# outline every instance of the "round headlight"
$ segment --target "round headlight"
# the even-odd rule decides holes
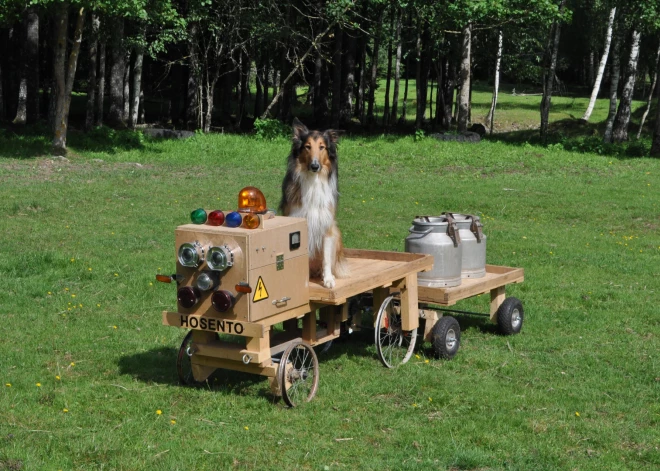
[[[195,267],[199,266],[204,259],[204,251],[199,243],[195,242],[196,243],[185,243],[180,246],[178,252],[178,259],[180,264],[185,267]]]
[[[208,252],[207,264],[210,269],[218,271],[223,271],[233,264],[233,257],[231,251],[226,247],[220,247],[216,246],[210,248]]]
[[[196,284],[197,288],[202,291],[207,291],[213,289],[217,284],[218,278],[216,274],[207,272],[203,272],[197,277]]]
[[[177,298],[180,305],[184,308],[192,308],[198,301],[201,296],[201,294],[198,288],[189,286],[180,288],[177,293]]]
[[[225,312],[231,308],[234,304],[235,300],[234,296],[229,291],[223,290],[218,290],[213,294],[212,299],[212,304],[217,311],[221,312]]]

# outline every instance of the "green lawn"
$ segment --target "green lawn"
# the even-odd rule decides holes
[[[264,142],[250,136],[200,135],[186,141],[150,141],[133,134],[98,131],[90,137],[71,134],[69,161],[47,158],[48,139],[38,136],[19,136],[0,130],[0,274],[2,278],[0,344],[0,470],[160,469],[165,470],[272,469],[631,470],[654,470],[660,467],[660,323],[657,309],[660,268],[660,160],[568,152],[560,146],[515,145],[496,141],[462,144],[407,137],[347,137],[340,143],[340,209],[337,216],[347,247],[401,251],[413,216],[449,210],[481,214],[488,241],[488,263],[525,268],[525,283],[509,287],[508,294],[522,299],[526,316],[522,334],[502,338],[489,323],[462,316],[462,348],[452,361],[437,360],[424,348],[407,364],[392,371],[382,367],[368,338],[358,336],[320,356],[320,388],[317,397],[304,407],[289,409],[273,401],[264,377],[220,371],[207,388],[188,388],[177,385],[174,359],[185,330],[161,326],[161,311],[177,309],[174,287],[155,282],[154,274],[175,271],[174,230],[197,207],[233,209],[239,189],[250,184],[262,189],[271,207],[277,207],[289,144],[286,140]],[[488,311],[487,295],[461,302],[458,309]]]

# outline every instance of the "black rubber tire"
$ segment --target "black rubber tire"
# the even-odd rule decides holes
[[[503,302],[498,309],[497,314],[497,323],[499,331],[502,335],[510,335],[519,333],[521,331],[524,319],[524,312],[522,304],[520,300],[514,297],[508,297]]]
[[[176,365],[178,378],[181,385],[192,386],[198,386],[204,383],[195,380],[192,373],[192,368],[190,358],[187,353],[187,349],[192,345],[192,330],[190,330],[184,338],[178,352]]]
[[[432,330],[432,342],[435,353],[439,358],[446,359],[450,359],[454,357],[460,348],[460,327],[458,322],[453,316],[443,316],[437,321]]]

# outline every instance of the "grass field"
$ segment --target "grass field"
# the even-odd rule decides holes
[[[660,319],[658,312],[660,265],[660,160],[567,151],[562,147],[493,141],[463,144],[408,137],[347,137],[340,143],[340,207],[338,218],[347,247],[401,251],[413,216],[451,210],[481,214],[488,240],[488,263],[525,268],[525,281],[506,290],[523,301],[526,319],[521,335],[501,337],[490,324],[464,316],[459,319],[463,332],[461,349],[453,361],[436,360],[426,348],[396,370],[383,369],[368,338],[357,336],[320,356],[320,388],[317,397],[304,407],[288,409],[272,400],[266,378],[220,371],[205,388],[178,386],[174,359],[185,330],[161,326],[161,311],[177,309],[174,287],[154,282],[154,274],[175,271],[174,230],[196,207],[234,208],[239,189],[250,184],[262,189],[272,208],[277,206],[289,143],[285,140],[265,142],[249,136],[199,135],[187,141],[148,141],[136,134],[98,131],[93,136],[71,135],[69,161],[47,158],[48,140],[40,135],[19,136],[0,130],[0,273],[4,283],[0,295],[0,470],[153,470],[284,469],[611,470],[654,470],[660,467]],[[488,311],[487,295],[460,302],[459,310]]]

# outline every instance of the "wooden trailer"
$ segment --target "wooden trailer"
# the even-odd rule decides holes
[[[163,311],[162,324],[190,329],[180,346],[177,358],[177,369],[181,383],[188,384],[205,381],[217,368],[268,376],[273,395],[281,396],[290,407],[311,400],[317,392],[319,379],[318,361],[314,348],[338,338],[342,332],[341,324],[348,322],[350,306],[367,301],[376,315],[373,323],[378,354],[384,366],[394,367],[407,361],[413,353],[421,318],[426,326],[423,335],[434,342],[458,348],[460,332],[454,324],[445,325],[450,316],[439,316],[433,305],[450,306],[460,299],[491,291],[491,315],[497,319],[507,302],[504,298],[504,284],[523,281],[522,269],[489,266],[486,278],[465,280],[460,287],[443,289],[418,287],[417,273],[433,269],[433,256],[425,254],[346,249],[350,277],[336,280],[335,288],[326,288],[317,280],[309,279],[306,219],[260,215],[250,223],[252,228],[217,226],[200,223],[179,226],[175,232],[178,271],[170,276],[159,276],[158,280],[177,283],[177,311]],[[355,329],[362,328],[358,311],[354,311],[349,325]],[[444,350],[436,348],[441,356],[450,357]]]

